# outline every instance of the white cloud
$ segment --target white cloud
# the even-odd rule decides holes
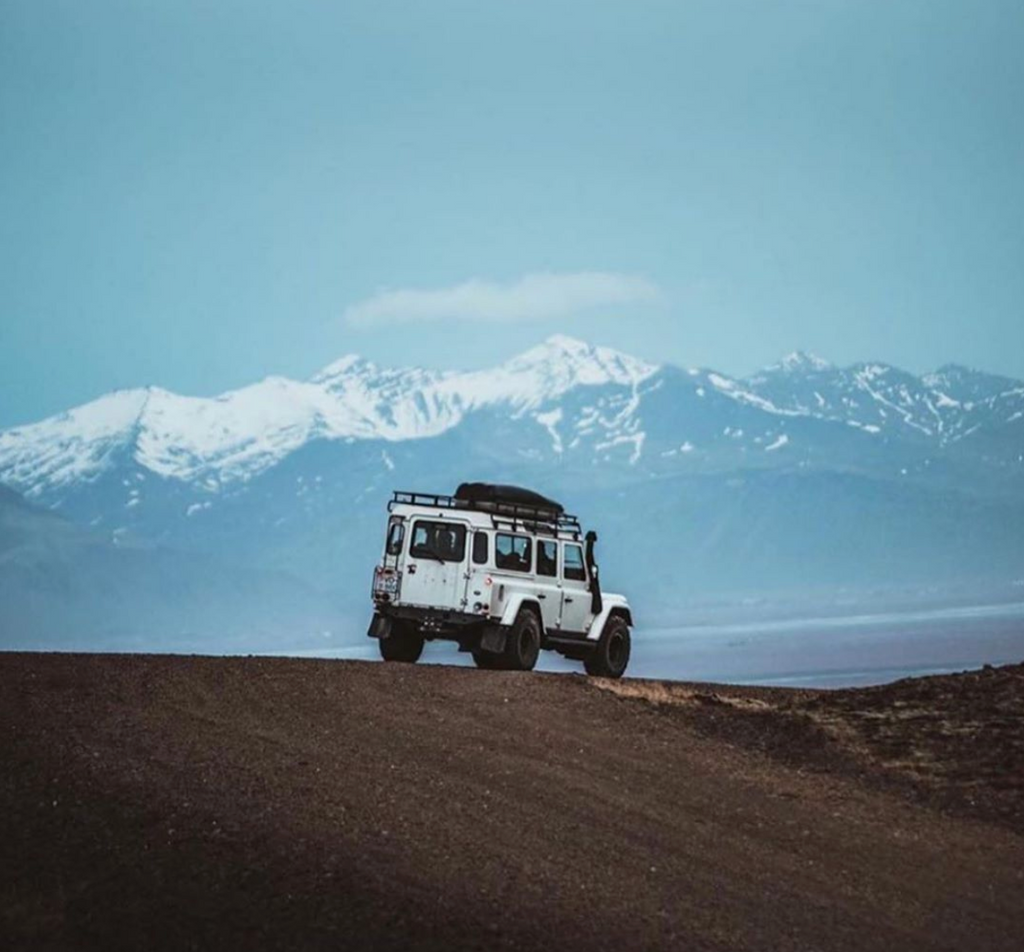
[[[471,320],[489,322],[516,322],[568,317],[593,308],[658,301],[661,294],[655,285],[642,277],[606,272],[575,272],[571,273],[534,273],[505,284],[475,279],[446,288],[384,290],[347,308],[344,313],[344,321],[354,327],[368,327],[389,324],[453,320]]]

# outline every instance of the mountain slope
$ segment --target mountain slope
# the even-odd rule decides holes
[[[0,432],[0,479],[40,508],[58,513],[112,552],[137,551],[152,561],[169,551],[218,566],[207,573],[232,591],[251,590],[250,605],[231,602],[242,617],[263,614],[287,622],[286,606],[295,611],[295,630],[311,631],[309,605],[334,606],[338,613],[322,627],[335,634],[361,628],[367,575],[379,552],[382,514],[392,488],[450,491],[464,479],[526,483],[562,499],[601,532],[606,579],[667,618],[697,598],[880,586],[1008,585],[1024,577],[1024,384],[951,365],[922,378],[876,362],[840,368],[812,355],[796,354],[744,380],[706,369],[659,366],[558,335],[489,371],[384,370],[356,356],[343,357],[304,382],[274,378],[213,398],[183,397],[155,388],[116,392],[46,421]],[[217,587],[184,584],[180,608],[195,602],[195,630],[218,631]],[[289,589],[277,598],[244,581],[262,573]]]
[[[337,605],[287,573],[241,566],[203,554],[143,544],[120,544],[25,502],[11,491],[0,486],[0,649],[47,647],[53,649],[143,649],[157,644],[178,650],[228,650],[233,643],[248,649],[278,647],[299,635],[323,630],[337,620]]]

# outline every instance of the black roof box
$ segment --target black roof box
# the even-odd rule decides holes
[[[562,505],[531,490],[514,486],[476,482],[460,484],[455,493],[455,498],[475,506],[492,506],[497,509],[504,506],[532,509],[561,516],[565,511]]]

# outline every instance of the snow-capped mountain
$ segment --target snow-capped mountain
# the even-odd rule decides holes
[[[1024,383],[950,365],[922,378],[878,362],[842,367],[800,352],[744,379],[706,369],[658,365],[559,335],[491,369],[464,372],[381,368],[358,356],[344,356],[303,382],[275,377],[211,398],[184,397],[155,387],[115,392],[45,421],[0,432],[0,481],[39,509],[52,510],[106,545],[126,550],[171,550],[232,568],[222,578],[237,596],[241,578],[274,578],[281,594],[307,585],[357,613],[364,609],[366,571],[376,557],[385,503],[392,488],[447,492],[466,478],[525,483],[562,499],[601,529],[607,576],[654,604],[668,605],[696,593],[849,586],[971,578],[1024,579]],[[194,583],[168,575],[168,582],[187,590]],[[277,601],[276,617],[290,617]]]
[[[557,336],[493,369],[460,373],[410,369],[382,369],[353,354],[334,362],[305,382],[276,377],[210,399],[182,396],[155,387],[115,392],[53,418],[0,433],[0,481],[47,505],[121,467],[211,493],[252,480],[307,445],[322,441],[397,443],[438,437],[484,411],[526,424],[528,437],[509,449],[563,464],[626,464],[639,472],[768,465],[766,454],[775,454],[774,462],[870,467],[881,454],[900,471],[946,455],[961,460],[967,453],[948,451],[965,440],[983,449],[976,462],[1016,481],[1024,439],[1024,384],[951,365],[922,378],[878,362],[842,368],[800,352],[744,380],[711,371],[660,366],[563,336]],[[844,426],[871,440],[853,440],[836,429]],[[139,486],[124,503],[139,506]]]
[[[119,453],[128,453],[136,464],[153,475],[183,481],[199,481],[210,488],[254,477],[312,440],[381,440],[391,442],[432,437],[458,425],[470,411],[499,406],[517,416],[557,400],[575,388],[611,385],[633,388],[656,371],[656,367],[610,350],[558,336],[494,369],[463,373],[434,372],[420,369],[382,369],[358,356],[348,355],[324,368],[307,382],[276,377],[212,398],[184,397],[156,387],[115,392],[40,423],[0,432],[0,479],[33,498],[91,479],[117,463]]]
[[[951,365],[920,378],[883,363],[863,363],[840,369],[820,359],[797,354],[749,379],[749,386],[780,409],[825,419],[841,420],[871,432],[898,432],[907,437],[918,436],[942,445],[956,442],[982,429],[1019,421],[1024,414],[1024,383]]]

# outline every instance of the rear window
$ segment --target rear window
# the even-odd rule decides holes
[[[430,521],[417,521],[414,525],[409,552],[410,556],[417,558],[431,558],[443,561],[459,562],[463,560],[465,553],[466,529],[464,525]]]
[[[495,537],[495,564],[497,568],[521,572],[529,572],[531,568],[531,542],[530,537],[498,533]]]
[[[473,534],[472,553],[472,559],[475,564],[486,564],[488,560],[488,535],[484,532],[477,532]]]

